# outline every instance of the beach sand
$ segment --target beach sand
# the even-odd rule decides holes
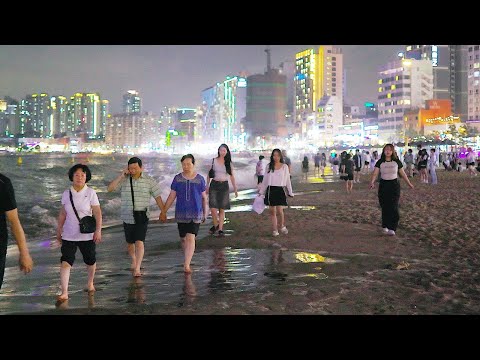
[[[325,182],[311,173],[307,183],[294,176],[293,187],[296,197],[288,199],[290,207],[285,210],[288,234],[272,237],[268,208],[260,216],[251,210],[227,212],[226,237],[217,237],[205,234],[211,223],[203,224],[192,263],[194,272],[190,279],[181,273],[181,252],[174,224],[153,226],[150,231],[145,266],[150,273],[143,280],[145,287],[132,285],[127,271],[118,271],[118,257],[127,265],[124,251],[115,244],[108,252],[112,262],[109,266],[99,261],[97,306],[83,306],[61,310],[51,307],[40,314],[222,314],[279,314],[300,315],[332,314],[337,315],[402,314],[478,314],[480,310],[480,247],[479,224],[480,176],[470,178],[467,173],[447,172],[438,170],[438,185],[420,184],[418,177],[411,179],[416,189],[411,189],[401,180],[400,221],[396,237],[381,234],[381,215],[376,190],[369,189],[369,176],[362,175],[360,184],[354,184],[352,194],[346,194],[344,181],[337,181],[331,174],[327,178],[335,181]],[[246,209],[253,203],[252,197],[232,202],[233,208]],[[172,240],[153,244],[156,236],[165,233],[168,225]],[[123,245],[122,233],[118,228],[116,234],[106,231],[111,238]],[[131,303],[127,306],[111,307],[115,303]],[[117,279],[123,279],[121,289]],[[21,313],[39,313],[34,310]]]

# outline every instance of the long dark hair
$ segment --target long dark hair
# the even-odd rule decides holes
[[[227,151],[227,153],[224,158],[225,165],[226,169],[226,172],[230,175],[232,175],[231,166],[231,154],[228,145],[224,144],[221,144],[218,149],[217,154],[218,154],[217,158],[221,156],[220,155],[219,151],[221,147],[225,147]]]
[[[274,150],[273,148],[270,158],[269,168],[268,172],[274,172],[274,161],[273,156],[275,152],[279,152],[278,153],[280,156],[280,163],[283,163],[284,161],[283,155],[281,150],[277,148],[275,148]]]
[[[381,156],[380,160],[382,161],[386,161],[386,157],[384,153],[384,151],[386,147],[390,147],[392,151],[391,161],[392,160],[394,161],[399,160],[399,159],[395,149],[394,145],[389,143],[389,144],[384,145]]]

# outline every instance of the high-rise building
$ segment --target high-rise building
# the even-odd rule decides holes
[[[50,97],[45,93],[36,94],[27,95],[25,99],[21,103],[21,130],[29,136],[47,137],[53,135],[53,130],[51,127],[50,115],[51,111],[50,106]]]
[[[85,93],[84,96],[84,111],[85,125],[86,131],[89,137],[96,138],[101,134],[102,130],[101,110],[102,104],[98,93]]]
[[[468,112],[467,117],[464,121],[470,126],[473,126],[480,130],[480,45],[467,45],[467,63],[468,75],[467,79],[468,81],[468,93],[467,97],[468,105]]]
[[[0,99],[0,137],[4,137],[6,134],[8,128],[8,124],[6,114],[5,115],[7,108],[7,101],[3,100]]]
[[[235,147],[243,143],[245,134],[242,121],[246,115],[247,80],[243,77],[237,76],[226,76],[225,80],[218,82],[214,85],[202,91],[202,120],[198,127],[198,136],[205,142],[227,143]]]
[[[318,102],[317,106],[315,131],[318,131],[319,136],[312,138],[319,141],[319,145],[324,146],[332,146],[335,142],[335,136],[339,129],[339,127],[343,125],[343,106],[339,96],[332,96],[324,95]]]
[[[70,99],[68,106],[68,126],[67,126],[69,134],[74,134],[85,133],[90,138],[96,138],[101,137],[104,133],[106,118],[105,114],[108,113],[108,101],[101,100],[99,93],[75,93]]]
[[[296,121],[301,121],[315,111],[319,100],[324,96],[336,96],[343,105],[344,88],[344,82],[343,55],[341,49],[330,46],[320,46],[317,54],[313,48],[305,50],[296,54],[295,59],[296,70],[295,79],[295,113]]]
[[[286,76],[287,88],[287,110],[289,114],[293,115],[295,108],[295,82],[296,66],[294,60],[288,60],[281,63],[279,67],[281,73]]]
[[[161,148],[158,123],[158,116],[151,114],[122,113],[111,116],[107,123],[105,138],[106,145],[111,149],[126,152],[136,152],[142,150],[153,150]]]
[[[123,95],[123,112],[126,113],[141,113],[141,99],[139,95],[139,92],[135,90],[128,90],[126,94]]]
[[[59,95],[57,96],[52,96],[50,99],[50,105],[51,111],[50,120],[53,136],[57,136],[66,135],[68,128],[68,99],[64,96]]]
[[[406,45],[405,59],[427,60],[431,61],[433,72],[433,84],[434,88],[433,99],[451,99],[453,112],[462,119],[467,118],[468,111],[467,106],[467,45]]]
[[[111,118],[109,101],[107,100],[101,100],[100,124],[100,136],[105,137],[106,127],[107,122],[110,117]]]
[[[433,76],[432,63],[428,60],[403,59],[401,60],[393,61],[382,67],[379,72],[378,89],[378,132],[381,140],[392,142],[401,139],[404,131],[403,116],[405,111],[411,108],[424,108],[426,100],[433,99]]]
[[[267,66],[265,74],[255,74],[247,77],[246,115],[245,120],[246,143],[253,146],[258,146],[265,137],[274,138],[285,138],[289,135],[286,121],[287,109],[287,80],[286,75],[280,73],[279,69],[272,68],[271,63],[270,49],[268,47],[265,51],[267,55]],[[276,141],[279,139],[271,139]]]

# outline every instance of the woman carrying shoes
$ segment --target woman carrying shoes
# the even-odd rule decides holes
[[[285,224],[284,207],[288,206],[286,196],[293,197],[293,193],[289,169],[287,165],[283,163],[283,157],[280,149],[274,149],[271,154],[270,161],[267,167],[267,172],[262,183],[259,193],[265,196],[264,200],[264,204],[269,206],[272,225],[272,236],[279,236],[278,225],[278,217],[280,220],[280,232],[284,234],[288,234],[288,230]]]

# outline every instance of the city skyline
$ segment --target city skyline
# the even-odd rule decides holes
[[[132,89],[137,90],[142,100],[142,111],[159,113],[164,106],[195,107],[201,103],[201,91],[230,75],[237,75],[242,71],[251,74],[264,73],[266,66],[265,45],[50,45],[0,45],[0,76],[2,83],[0,98],[10,96],[19,100],[32,93],[46,92],[50,95],[59,95],[70,96],[77,92],[98,92],[102,98],[109,101],[112,114],[121,112],[123,94]],[[366,101],[376,101],[377,93],[376,81],[379,67],[390,61],[395,60],[397,52],[404,50],[404,45],[334,45],[343,49],[346,74],[346,100],[354,105]],[[295,54],[308,48],[318,48],[319,45],[271,45],[272,66],[278,68],[281,62],[294,60]]]

